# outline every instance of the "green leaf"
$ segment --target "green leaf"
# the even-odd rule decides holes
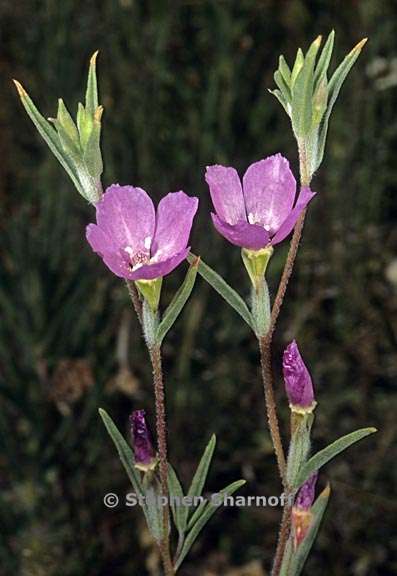
[[[270,93],[277,98],[277,99],[283,107],[288,116],[290,116],[290,111],[288,107],[287,103],[283,95],[280,90],[277,89],[273,90],[268,89],[269,94]]]
[[[98,51],[96,51],[92,56],[90,60],[85,101],[85,107],[87,113],[93,115],[98,107],[98,92],[96,72],[96,62]]]
[[[106,411],[100,408],[99,413],[110,436],[118,452],[118,454],[128,476],[137,495],[143,495],[143,489],[139,474],[134,466],[135,459],[131,449]]]
[[[79,135],[78,130],[73,120],[62,99],[60,98],[58,102],[57,123],[61,125],[63,129],[66,133],[68,137],[74,144],[76,148],[79,148]]]
[[[183,490],[176,473],[172,466],[169,463],[168,474],[168,482],[169,490],[171,498],[171,508],[175,524],[178,530],[179,534],[183,535],[185,533],[187,526],[187,522],[189,510],[188,506],[180,505],[176,505],[172,497],[174,497],[180,501],[184,498]]]
[[[175,563],[175,570],[178,570],[193,544],[203,528],[213,515],[222,504],[217,504],[209,502],[203,513],[200,516],[189,532],[182,548]],[[234,482],[219,492],[219,494],[230,496],[246,483],[245,479]]]
[[[208,472],[214,452],[216,445],[216,437],[214,433],[210,440],[205,449],[202,457],[197,468],[190,487],[188,493],[188,497],[200,497],[207,478]]]
[[[301,573],[307,558],[314,543],[325,511],[327,506],[330,494],[330,487],[328,484],[320,495],[319,495],[311,509],[313,516],[312,523],[306,536],[299,546],[296,552],[292,556],[291,564],[287,573],[290,576],[299,576]]]
[[[280,55],[279,60],[279,65],[278,70],[279,70],[282,77],[289,89],[290,86],[291,78],[291,71],[283,55]]]
[[[297,77],[303,66],[304,62],[304,56],[303,52],[300,47],[297,52],[296,58],[294,64],[291,74],[291,81],[290,85],[292,90],[295,83]]]
[[[195,258],[191,263],[191,265],[187,273],[184,281],[166,310],[160,324],[157,329],[156,338],[157,343],[160,344],[169,330],[173,325],[181,312],[189,297],[193,289],[195,282],[200,258]]]
[[[246,304],[239,294],[229,285],[226,282],[221,276],[201,260],[200,260],[198,272],[226,301],[245,321],[255,333],[255,324],[252,316]],[[188,262],[193,262],[196,257],[193,253],[188,256]]]
[[[46,119],[42,116],[24,88],[18,81],[14,80],[19,95],[22,103],[28,115],[36,127],[36,128],[54,155],[60,163],[71,179],[76,188],[82,196],[85,196],[84,190],[81,184],[75,168],[70,160],[68,159],[63,150],[56,131]]]
[[[99,178],[103,171],[103,165],[100,144],[101,127],[100,118],[103,110],[100,106],[95,113],[91,131],[85,146],[83,157],[89,173],[95,178]]]
[[[162,541],[163,537],[163,508],[158,502],[159,493],[155,489],[153,485],[149,485],[151,486],[146,487],[144,495],[145,497],[145,507],[144,511],[148,526],[151,533],[158,544]]]
[[[291,92],[289,87],[285,81],[280,71],[278,69],[274,74],[274,80],[277,86],[281,92],[284,98],[287,102],[291,102]]]
[[[297,138],[305,137],[311,131],[312,127],[313,110],[312,103],[314,83],[313,74],[316,56],[321,43],[320,35],[311,45],[305,57],[303,66],[297,76],[292,91],[292,114],[291,119],[294,132]]]
[[[335,32],[332,30],[327,39],[320,56],[315,70],[314,79],[314,85],[316,90],[320,81],[323,76],[326,76],[332,55],[334,43]]]
[[[195,510],[190,518],[187,526],[187,530],[190,530],[192,527],[197,521],[204,511],[204,509],[208,506],[209,502],[206,500],[202,500],[198,507]]]
[[[320,129],[318,145],[318,149],[315,170],[319,167],[323,159],[327,134],[329,121],[332,110],[338,96],[341,88],[349,72],[356,61],[361,51],[367,40],[365,37],[362,41],[357,44],[345,58],[335,71],[328,84],[328,90],[329,98],[328,105]]]
[[[359,429],[340,438],[322,450],[318,452],[305,463],[300,470],[293,488],[297,489],[315,472],[340,453],[353,444],[367,436],[377,431],[376,428],[370,427],[369,428]]]

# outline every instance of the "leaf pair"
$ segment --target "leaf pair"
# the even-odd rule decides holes
[[[216,438],[213,434],[208,444],[199,463],[186,497],[186,505],[181,505],[171,504],[174,522],[178,530],[179,536],[179,541],[175,559],[175,570],[178,570],[201,531],[213,515],[221,505],[219,501],[207,500],[201,496],[202,494],[215,448],[216,444]],[[169,488],[172,504],[173,496],[180,502],[185,498],[182,487],[173,468],[169,465]],[[245,484],[245,480],[239,480],[232,483],[218,492],[218,494],[228,496],[232,494]]]
[[[184,497],[183,489],[173,468],[169,465],[168,479],[171,509],[174,522],[179,534],[179,541],[175,559],[175,572],[179,568],[203,528],[212,516],[221,505],[221,497],[215,502],[201,498],[216,444],[216,438],[213,434],[205,450],[197,468],[187,495],[187,501],[183,502]],[[99,408],[99,413],[112,440],[137,496],[142,498],[142,507],[149,529],[156,541],[160,542],[163,536],[162,531],[162,519],[161,508],[157,503],[156,498],[157,494],[152,485],[146,486],[134,465],[134,457],[133,452],[112,420],[105,410]],[[237,480],[218,492],[221,495],[228,496],[232,494],[245,484],[245,480]],[[191,504],[200,499],[200,503],[195,509]]]

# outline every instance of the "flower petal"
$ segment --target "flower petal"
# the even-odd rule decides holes
[[[89,224],[86,229],[86,237],[93,250],[101,257],[108,268],[116,275],[123,278],[130,278],[131,274],[131,271],[128,265],[128,259],[122,257],[122,252],[114,243],[112,239],[98,226],[94,224]]]
[[[144,265],[129,274],[128,278],[132,280],[149,280],[164,276],[168,274],[180,264],[188,255],[190,247],[185,248],[185,249],[168,259],[157,263],[149,264]]]
[[[214,225],[218,232],[226,238],[232,244],[254,250],[262,249],[270,243],[270,237],[267,231],[259,225],[253,225],[243,221],[233,225],[223,222],[216,214],[212,213],[211,215]]]
[[[198,199],[187,195],[182,191],[167,194],[160,202],[157,209],[156,226],[151,252],[153,261],[162,261],[171,257],[185,249],[188,242],[193,220],[198,208]]]
[[[130,246],[133,253],[142,252],[149,254],[150,246],[153,238],[155,226],[155,211],[152,201],[145,191],[140,188],[129,186],[121,186],[115,184],[107,188],[107,189],[97,206],[97,224],[107,235],[120,250]]]
[[[294,203],[296,191],[296,181],[289,167],[288,161],[280,154],[276,154],[265,159],[254,163],[248,168],[243,178],[243,189],[248,221],[252,224],[259,224],[263,226],[272,234],[276,232],[291,210]]]
[[[294,227],[300,215],[310,201],[317,193],[311,191],[309,187],[303,187],[299,195],[296,205],[281,225],[271,242],[272,245],[278,244],[288,236]]]
[[[247,221],[243,193],[239,177],[237,172],[234,168],[217,165],[207,166],[205,177],[207,183],[209,187],[212,200],[215,210],[219,218],[226,223],[234,225],[241,221]]]

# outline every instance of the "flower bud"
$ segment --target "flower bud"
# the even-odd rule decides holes
[[[283,355],[283,373],[286,390],[290,405],[291,411],[303,414],[310,413],[313,411],[316,405],[311,377],[307,368],[304,363],[299,351],[296,341],[294,340],[286,348]]]
[[[155,468],[157,464],[157,458],[153,447],[150,433],[146,423],[144,410],[135,410],[130,417],[131,433],[132,440],[135,459],[135,467],[140,470],[146,472]]]
[[[315,495],[315,489],[318,473],[314,473],[303,485],[299,491],[292,509],[292,514],[291,519],[294,544],[294,549],[296,550],[306,536],[311,524],[313,517],[311,510]]]

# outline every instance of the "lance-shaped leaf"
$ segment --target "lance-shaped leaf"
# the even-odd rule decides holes
[[[369,428],[359,429],[340,438],[325,448],[314,455],[303,465],[298,474],[293,488],[297,489],[315,472],[340,453],[356,442],[377,431],[376,428],[370,427]]]
[[[168,484],[171,500],[171,506],[174,522],[180,535],[183,536],[186,530],[189,510],[188,506],[183,505],[182,503],[184,496],[183,490],[176,473],[172,466],[169,463],[168,468]]]
[[[153,485],[150,485],[144,489],[145,505],[144,510],[149,530],[158,544],[160,544],[163,538],[163,506],[159,502],[159,498],[160,494],[156,491]]]
[[[24,88],[18,81],[14,80],[15,85],[22,103],[28,115],[38,131],[52,152],[69,176],[80,194],[84,195],[84,191],[79,179],[77,172],[71,161],[66,156],[56,131],[46,119],[41,114]]]
[[[162,524],[159,519],[158,502],[152,493],[143,487],[139,474],[134,466],[135,461],[133,452],[120,432],[106,411],[100,408],[99,413],[110,436],[117,450],[120,459],[137,496],[144,496],[146,500],[142,507],[148,527],[156,541],[161,541]],[[148,495],[153,496],[148,504]]]
[[[134,489],[138,496],[143,494],[143,489],[139,474],[134,466],[135,459],[134,458],[133,452],[112,420],[105,410],[100,408],[99,413],[108,432],[118,452],[121,461],[125,469]]]
[[[311,45],[305,57],[303,65],[297,77],[292,90],[292,114],[291,119],[294,132],[297,138],[306,136],[311,131],[312,127],[313,109],[312,102],[314,83],[314,67],[317,53],[321,43],[321,36],[319,36]]]
[[[178,570],[193,544],[203,528],[213,515],[222,504],[217,502],[209,501],[203,512],[191,529],[187,536],[183,546],[175,562],[175,570]],[[239,480],[229,485],[218,493],[219,494],[225,496],[230,496],[247,482],[244,480]]]
[[[96,72],[96,62],[98,51],[96,51],[92,56],[90,60],[89,70],[87,83],[86,94],[85,98],[86,110],[88,113],[93,115],[98,107],[98,92]]]
[[[158,327],[156,335],[156,340],[158,344],[160,344],[169,330],[173,325],[181,312],[189,297],[193,289],[199,265],[200,258],[195,258],[191,263],[183,283],[168,306]]]
[[[198,272],[226,301],[245,321],[255,333],[255,323],[251,314],[246,304],[239,294],[216,272],[201,260],[198,267]],[[188,262],[193,262],[196,257],[193,253],[188,256]]]
[[[311,509],[313,516],[312,522],[307,534],[298,547],[295,553],[293,554],[288,572],[287,571],[288,576],[299,576],[301,573],[307,558],[314,543],[324,514],[327,506],[330,494],[330,487],[329,483],[316,500]]]
[[[205,449],[205,450],[197,468],[190,487],[188,493],[188,497],[200,497],[205,484],[209,469],[212,459],[216,445],[216,437],[214,433]]]
[[[329,121],[332,110],[344,81],[352,67],[356,61],[363,47],[368,40],[365,38],[357,44],[345,58],[335,71],[328,84],[328,105],[320,129],[318,144],[318,149],[315,169],[317,169],[320,165],[324,155],[325,145],[327,134]]]
[[[326,76],[332,55],[334,43],[335,33],[333,29],[327,39],[317,63],[314,76],[314,85],[316,89],[320,80],[323,76]]]

